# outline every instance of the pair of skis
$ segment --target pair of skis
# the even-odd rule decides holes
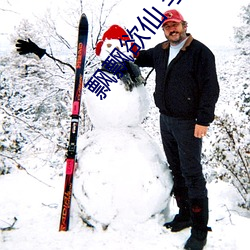
[[[59,231],[67,231],[69,227],[70,211],[70,207],[72,194],[73,180],[73,176],[76,164],[77,164],[76,153],[77,155],[77,140],[79,119],[83,81],[85,62],[88,31],[88,21],[86,15],[82,14],[79,24],[78,36],[77,53],[75,75],[75,80],[73,102],[71,120],[70,138],[67,152],[66,167],[66,172],[64,188],[61,216],[60,220]]]

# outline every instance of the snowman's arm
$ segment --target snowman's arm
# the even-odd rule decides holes
[[[33,42],[28,38],[28,41],[23,41],[25,40],[18,39],[16,45],[17,51],[20,55],[24,55],[29,53],[33,53],[37,55],[40,59],[45,55],[57,62],[58,62],[61,64],[65,65],[69,67],[75,72],[75,68],[70,64],[63,62],[60,60],[47,53],[46,50],[39,47]]]
[[[33,53],[37,55],[40,59],[46,54],[46,50],[39,47],[33,42],[28,38],[28,41],[23,41],[25,40],[18,39],[16,45],[17,49],[17,53],[18,51],[20,55],[24,55],[29,53]]]

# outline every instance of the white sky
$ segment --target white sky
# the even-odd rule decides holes
[[[109,24],[116,24],[126,26],[127,28],[131,28],[135,25],[140,27],[136,17],[138,16],[142,17],[148,15],[142,10],[145,8],[153,13],[152,6],[163,12],[169,9],[176,9],[180,11],[188,23],[188,31],[197,39],[209,46],[222,45],[228,45],[233,34],[233,26],[239,26],[239,15],[240,7],[247,4],[250,0],[239,0],[235,1],[223,0],[182,0],[178,6],[177,4],[178,0],[175,0],[169,8],[168,6],[169,0],[121,0],[121,2],[113,11],[112,15],[109,19]],[[0,51],[6,50],[6,43],[8,34],[13,32],[13,27],[18,25],[20,20],[24,18],[31,19],[35,16],[40,16],[49,8],[56,8],[64,3],[66,1],[46,0],[0,0]],[[152,35],[150,42],[146,43],[146,46],[151,47],[165,39],[160,28],[156,35]],[[2,9],[12,11],[2,11]],[[96,2],[101,0],[93,0]],[[105,3],[109,1],[110,0],[106,0]]]

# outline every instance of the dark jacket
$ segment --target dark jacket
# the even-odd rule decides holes
[[[146,50],[142,50],[135,62],[139,67],[153,67],[156,71],[156,85],[154,95],[155,102],[161,113],[169,116],[187,119],[196,119],[197,124],[208,126],[213,121],[215,105],[219,95],[219,85],[217,79],[214,54],[203,44],[195,39],[194,40],[190,34],[184,45],[178,54],[168,66],[169,48],[169,42],[164,42],[157,45],[153,48]]]

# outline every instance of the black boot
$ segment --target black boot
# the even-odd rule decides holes
[[[179,208],[179,213],[174,217],[173,221],[165,223],[164,225],[166,228],[170,228],[172,232],[177,232],[189,227],[192,225],[192,221],[190,215],[190,209],[188,200],[176,196],[177,205]]]
[[[191,216],[193,224],[192,227],[191,231],[191,235],[187,241],[185,245],[184,249],[191,250],[202,250],[205,245],[206,245],[207,239],[207,232],[212,230],[211,229],[207,227],[208,219],[208,200],[209,199],[206,198],[202,199],[194,199],[190,201],[191,203]]]
[[[209,230],[202,231],[204,230],[200,230],[194,229],[192,227],[191,231],[191,235],[187,241],[184,247],[184,249],[189,250],[202,250],[205,245],[206,245],[207,239],[207,231]]]

